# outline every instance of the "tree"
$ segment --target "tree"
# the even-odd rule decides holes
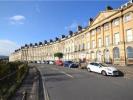
[[[58,52],[54,54],[54,57],[58,57],[59,59],[62,58],[63,58],[63,53],[59,52]]]

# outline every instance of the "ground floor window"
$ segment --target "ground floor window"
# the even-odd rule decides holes
[[[97,60],[98,62],[102,62],[102,55],[101,51],[97,51]]]
[[[131,47],[127,47],[127,58],[133,58],[133,48]]]
[[[116,58],[120,58],[119,48],[117,47],[116,46],[113,50],[113,57]]]
[[[95,58],[95,54],[92,50],[91,55],[92,60],[96,59]]]
[[[105,63],[110,63],[110,54],[109,50],[105,50],[104,53],[104,59]]]

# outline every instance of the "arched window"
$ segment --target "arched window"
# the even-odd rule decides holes
[[[133,48],[131,47],[127,47],[127,58],[133,58]]]
[[[120,58],[119,48],[117,47],[116,46],[113,50],[113,57],[116,58]]]

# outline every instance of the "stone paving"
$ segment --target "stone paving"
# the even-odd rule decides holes
[[[38,100],[38,95],[39,81],[38,77],[39,77],[37,73],[37,72],[36,68],[32,67],[29,68],[29,73],[28,74],[22,83],[22,84],[18,90],[17,90],[15,95],[10,99],[12,100]],[[24,94],[26,94],[25,98],[24,99]]]
[[[133,65],[129,65],[131,66],[114,66],[124,73],[124,77],[129,79],[133,79]]]

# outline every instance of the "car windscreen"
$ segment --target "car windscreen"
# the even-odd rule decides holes
[[[108,65],[104,63],[99,63],[99,65],[104,67],[108,67]]]
[[[68,61],[68,63],[74,63],[72,61]]]

